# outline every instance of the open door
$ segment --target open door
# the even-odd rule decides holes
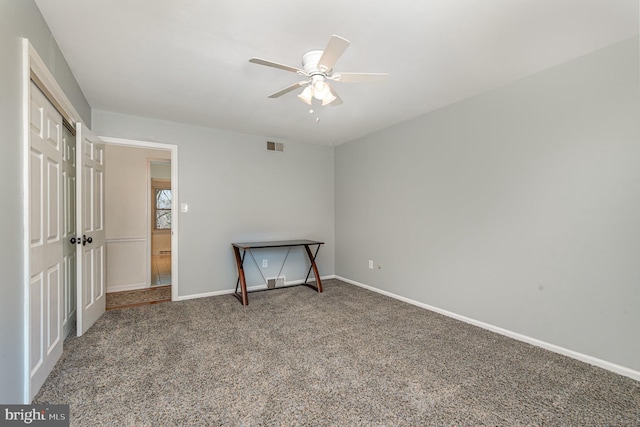
[[[77,223],[77,326],[77,335],[82,336],[105,311],[105,241],[104,206],[104,143],[80,123],[76,125],[76,150],[78,162],[77,173],[77,207],[76,211]]]

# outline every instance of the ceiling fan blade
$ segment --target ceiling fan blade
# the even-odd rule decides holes
[[[351,42],[341,37],[334,35],[332,35],[321,57],[318,62],[318,67],[321,71],[325,72],[331,70],[335,63],[344,52]]]
[[[267,60],[259,58],[253,57],[248,61],[257,64],[267,66],[297,73],[301,73],[305,74],[303,70],[295,67],[282,64]]]
[[[268,96],[268,98],[275,98],[279,97],[296,89],[304,85],[309,83],[309,81],[300,81],[285,88]]]
[[[334,73],[331,80],[342,82],[365,83],[370,83],[383,82],[387,80],[390,74],[384,73]]]

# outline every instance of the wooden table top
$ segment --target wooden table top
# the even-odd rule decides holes
[[[232,243],[232,246],[242,249],[269,248],[284,247],[298,246],[313,245],[321,245],[325,243],[323,242],[303,239],[298,240],[293,240],[271,241],[254,242],[238,243]]]

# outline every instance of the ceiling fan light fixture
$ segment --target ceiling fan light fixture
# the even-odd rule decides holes
[[[312,105],[313,90],[311,85],[308,86],[307,85],[301,94],[297,95],[299,99],[309,105]]]
[[[328,84],[321,78],[317,78],[319,79],[314,79],[313,88],[313,95],[317,100],[322,100],[330,94],[330,90]]]
[[[387,80],[388,74],[384,73],[367,73],[333,72],[333,67],[349,45],[349,41],[336,35],[332,35],[325,49],[308,51],[302,57],[302,69],[259,58],[253,57],[249,61],[253,63],[296,73],[307,78],[308,80],[293,84],[270,95],[269,98],[276,98],[293,91],[300,87],[304,87],[303,92],[296,96],[307,105],[312,105],[314,98],[320,101],[323,107],[329,104],[340,105],[344,102],[333,89],[328,81],[357,83],[380,82]]]
[[[323,98],[322,102],[322,106],[324,106],[328,105],[337,99],[330,90],[329,90],[327,95]]]

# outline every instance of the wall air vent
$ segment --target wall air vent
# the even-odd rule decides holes
[[[286,280],[285,276],[280,276],[282,277],[274,278],[268,278],[267,281],[267,288],[270,289],[281,287],[285,286],[285,282]]]
[[[283,143],[282,143],[267,141],[267,150],[270,151],[284,152],[284,147]]]

